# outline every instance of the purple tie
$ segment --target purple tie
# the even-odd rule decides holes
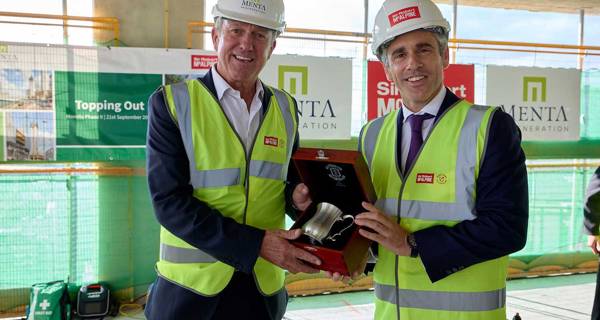
[[[435,116],[426,113],[421,115],[412,114],[407,119],[410,125],[411,129],[411,137],[410,146],[408,154],[405,165],[405,172],[407,172],[411,167],[418,152],[423,142],[422,129],[422,124],[424,120],[429,119]]]

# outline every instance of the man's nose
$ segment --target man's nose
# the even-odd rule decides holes
[[[245,50],[252,49],[254,44],[253,41],[253,37],[252,33],[248,32],[247,32],[242,35],[241,35],[239,39],[240,47]]]
[[[416,53],[409,53],[407,59],[407,67],[409,70],[413,70],[418,68],[422,66],[423,64],[421,60],[421,57]]]

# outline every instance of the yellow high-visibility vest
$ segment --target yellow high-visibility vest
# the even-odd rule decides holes
[[[190,178],[194,196],[235,221],[262,229],[283,229],[285,225],[285,209],[284,188],[287,171],[298,127],[295,105],[287,93],[267,86],[273,94],[268,104],[249,156],[218,102],[208,89],[200,81],[190,80],[164,87],[168,108],[173,119],[178,124],[190,165]],[[192,246],[161,227],[160,240],[160,259],[157,265],[157,271],[161,277],[205,296],[214,296],[226,287],[235,271],[233,267],[217,260],[201,250]],[[284,273],[282,269],[259,257],[253,271],[259,290],[265,295],[273,295],[283,288]]]
[[[405,229],[412,232],[438,225],[452,226],[461,221],[475,219],[476,183],[487,140],[488,126],[495,108],[473,105],[463,100],[448,108],[434,125],[412,167],[403,179],[396,162],[397,132],[398,110],[368,123],[361,136],[361,150],[368,164],[378,200],[376,206],[395,219]],[[435,283],[431,282],[420,258],[398,256],[380,245],[378,260],[374,270],[374,279],[376,302],[375,319],[430,320],[436,319],[461,320],[505,320],[505,291],[508,257],[506,256],[476,264],[453,273]]]

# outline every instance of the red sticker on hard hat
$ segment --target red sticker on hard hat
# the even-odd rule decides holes
[[[392,27],[404,21],[421,17],[420,14],[419,10],[417,6],[413,6],[413,7],[404,8],[394,12],[388,15],[389,23],[390,21],[390,26]]]
[[[424,183],[429,184],[433,184],[434,182],[434,174],[432,173],[417,173],[416,178],[416,183],[418,184],[422,184]]]
[[[278,146],[278,139],[277,137],[265,136],[264,139],[264,145],[268,145],[276,147]]]

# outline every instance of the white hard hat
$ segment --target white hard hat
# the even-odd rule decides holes
[[[444,18],[439,9],[431,0],[386,0],[376,15],[373,32],[373,36],[372,51],[376,56],[381,45],[391,40],[400,35],[419,29],[431,27],[440,27],[444,28],[446,32],[450,32],[450,26],[447,20]]]
[[[219,0],[214,6],[212,10],[212,14],[214,18],[221,17],[253,24],[280,32],[283,32],[285,27],[284,14],[284,7],[283,0]]]

